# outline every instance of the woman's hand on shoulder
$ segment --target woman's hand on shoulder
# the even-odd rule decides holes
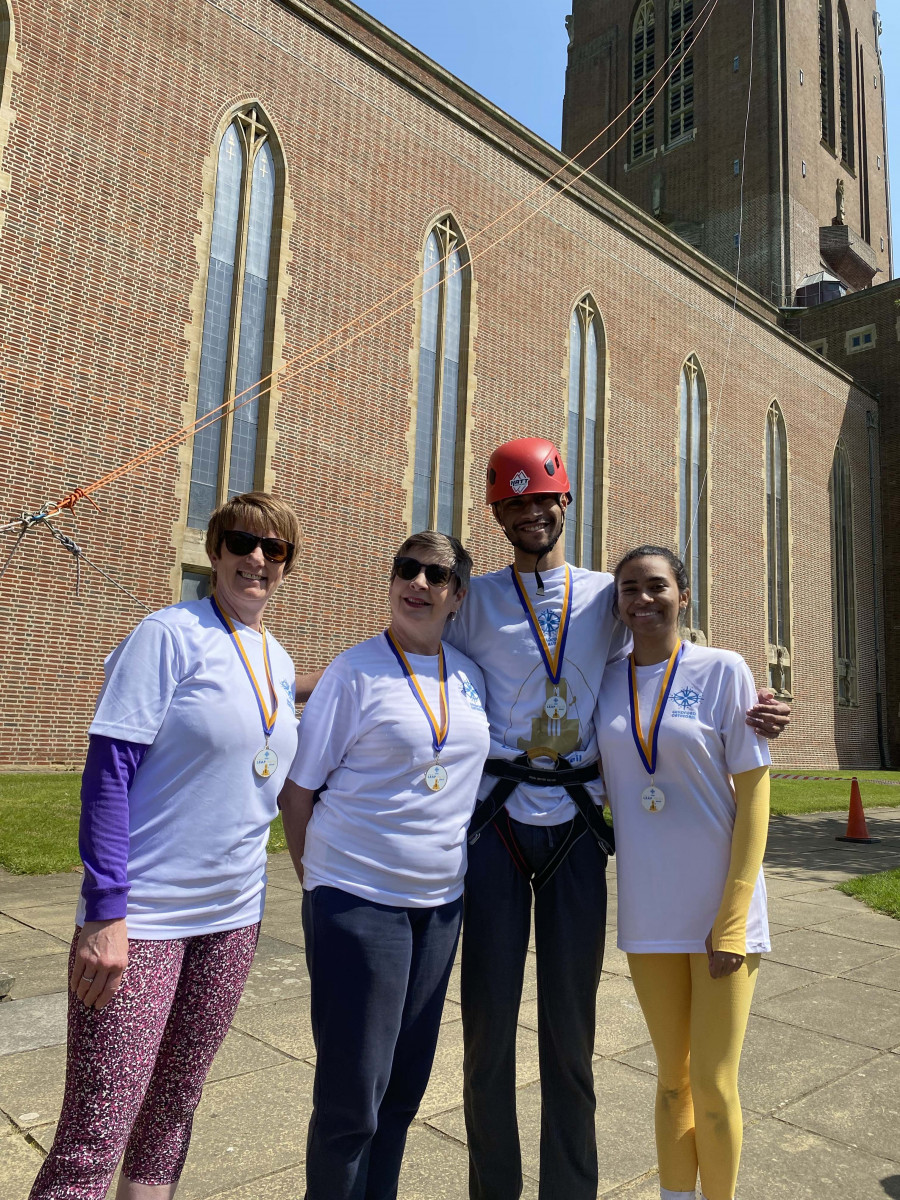
[[[744,961],[744,956],[730,952],[714,951],[712,947],[712,931],[706,938],[706,949],[710,974],[713,979],[725,978],[739,970]]]
[[[791,719],[791,707],[784,702],[777,700],[770,689],[764,688],[758,690],[757,704],[748,710],[746,716],[746,723],[757,732],[768,739],[775,739],[787,728]]]
[[[86,921],[79,936],[70,981],[70,989],[86,1007],[92,1007],[99,1010],[105,1007],[118,991],[124,972],[128,964],[128,938],[126,920],[122,918],[114,920]]]

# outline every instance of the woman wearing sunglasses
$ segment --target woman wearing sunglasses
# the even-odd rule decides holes
[[[192,1119],[209,1067],[234,1015],[254,955],[265,894],[266,843],[280,788],[296,752],[295,674],[291,659],[262,624],[267,603],[293,565],[300,524],[292,508],[262,492],[232,498],[211,516],[205,545],[213,570],[213,595],[149,615],[110,655],[93,723],[83,780],[80,848],[85,870],[70,963],[69,1033],[65,1097],[55,1141],[30,1194],[33,1199],[102,1200],[124,1151],[117,1200],[169,1200],[174,1194],[188,1148]]]
[[[466,594],[472,561],[457,539],[429,531],[407,538],[394,559],[390,585],[390,627],[337,657],[325,671],[301,717],[296,758],[281,799],[286,837],[304,892],[303,919],[317,1060],[307,1157],[307,1200],[395,1197],[407,1131],[425,1091],[434,1056],[443,1004],[460,929],[467,829],[489,744],[481,671],[468,658],[441,640],[446,623],[454,617]]]

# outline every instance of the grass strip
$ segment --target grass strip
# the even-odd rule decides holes
[[[837,885],[837,889],[862,901],[869,907],[900,921],[900,868],[872,874],[857,877]]]

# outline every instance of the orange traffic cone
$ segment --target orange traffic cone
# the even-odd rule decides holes
[[[853,776],[851,784],[851,794],[846,835],[838,836],[835,840],[857,843],[879,843],[881,839],[870,837],[868,831],[857,778]]]

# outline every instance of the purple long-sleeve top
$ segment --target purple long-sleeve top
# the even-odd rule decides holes
[[[84,866],[84,879],[82,890],[86,908],[85,919],[91,921],[118,919],[126,917],[128,892],[129,812],[128,793],[148,746],[99,735],[91,735],[82,779],[79,849]]]

